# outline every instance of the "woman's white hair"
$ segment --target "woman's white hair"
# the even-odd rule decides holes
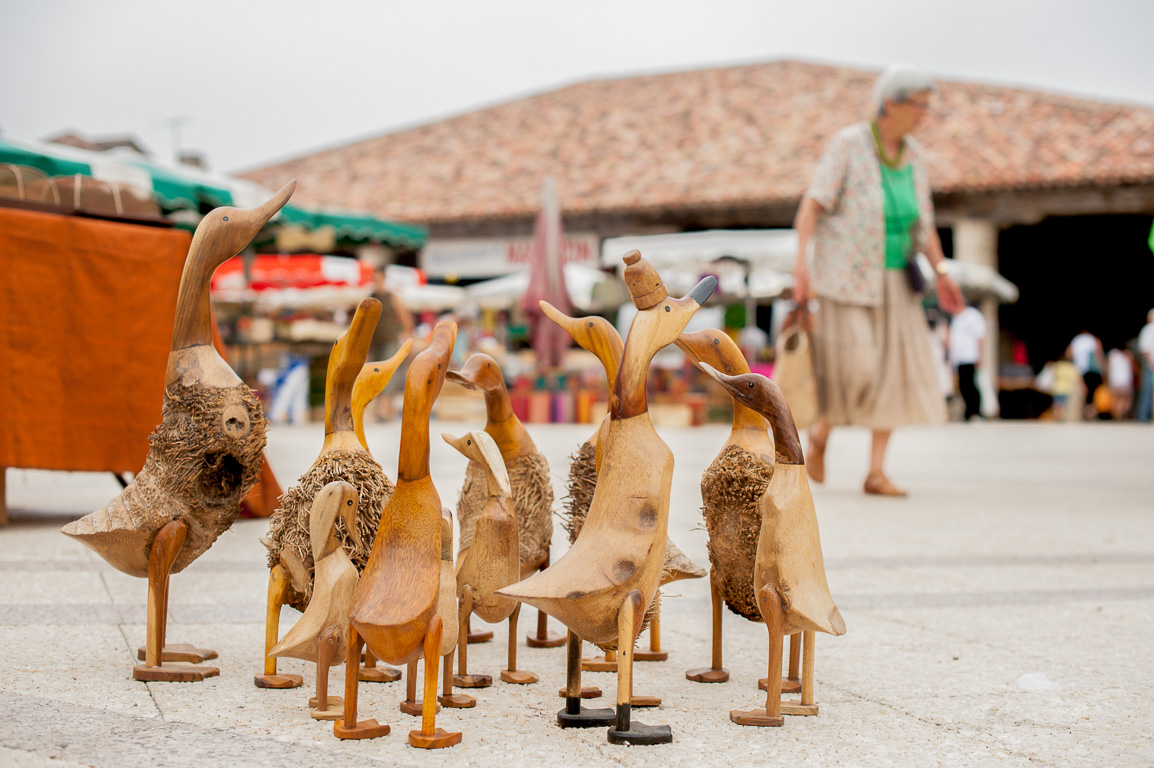
[[[885,101],[899,102],[907,99],[913,94],[936,90],[936,86],[931,75],[925,70],[913,64],[897,63],[889,66],[879,76],[875,84],[873,96],[876,115],[884,115]]]

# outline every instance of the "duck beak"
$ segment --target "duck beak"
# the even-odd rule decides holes
[[[459,451],[461,450],[461,446],[462,438],[455,437],[447,433],[442,433],[442,437],[445,442]]]
[[[483,355],[472,355],[465,363],[460,371],[449,371],[446,375],[447,379],[472,390],[486,390],[483,380],[484,363],[491,360]]]
[[[715,290],[718,283],[717,277],[711,275],[702,279],[685,297],[694,301],[700,306],[710,297]]]
[[[724,387],[730,394],[736,394],[736,388],[732,385],[731,380],[735,377],[731,377],[719,371],[711,365],[702,361],[699,365],[700,369]]]
[[[538,302],[542,311],[549,319],[572,335],[574,335],[575,326],[578,321],[576,319],[565,314],[546,301],[542,300]]]
[[[259,207],[248,209],[238,209],[234,215],[237,221],[236,235],[234,242],[244,242],[238,247],[238,252],[253,239],[265,224],[288,202],[296,187],[296,179],[287,183],[271,198]]]

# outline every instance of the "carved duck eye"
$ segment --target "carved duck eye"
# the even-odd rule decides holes
[[[229,220],[228,217],[229,216],[224,216],[223,219],[223,221],[227,222]]]
[[[589,323],[588,321],[587,327],[593,327],[594,324],[591,320]]]
[[[666,313],[671,312],[671,308],[669,305],[665,305],[665,311],[668,312]]]
[[[346,501],[346,505],[348,506],[352,506],[353,505],[353,501],[350,499]]]
[[[471,445],[472,443],[471,439],[468,439],[467,441],[467,445]]]
[[[754,388],[755,383],[752,381],[751,381],[747,383],[750,389]]]

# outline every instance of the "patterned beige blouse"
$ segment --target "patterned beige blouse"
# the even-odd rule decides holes
[[[822,155],[806,195],[820,204],[826,213],[818,216],[811,269],[813,290],[818,295],[840,303],[867,306],[881,306],[883,299],[883,278],[885,266],[885,215],[879,163],[869,122],[863,122],[840,130],[830,141]],[[925,243],[934,225],[931,192],[920,146],[912,137],[906,137],[905,159],[914,167],[914,182],[920,210],[916,242]]]

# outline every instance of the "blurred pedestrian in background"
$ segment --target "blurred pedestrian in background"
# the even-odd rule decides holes
[[[1152,413],[1154,409],[1154,308],[1148,312],[1148,322],[1139,333],[1138,345],[1141,367],[1141,378],[1140,393],[1137,411],[1137,420],[1144,422],[1150,422]],[[1154,230],[1152,230],[1152,241],[1154,241]]]
[[[959,390],[965,404],[964,418],[967,422],[972,418],[980,415],[981,396],[976,382],[977,368],[981,361],[987,330],[985,319],[976,307],[969,305],[961,312],[953,317],[950,326],[949,348],[951,362],[957,369]]]
[[[371,342],[369,360],[382,361],[392,357],[406,340],[413,337],[414,329],[413,316],[388,284],[385,267],[379,267],[373,270],[373,290],[371,297],[380,300],[382,311]],[[379,418],[386,420],[394,418],[397,412],[392,396],[403,390],[407,364],[403,363],[390,381],[384,393],[378,397],[377,414]]]
[[[946,312],[960,312],[964,305],[959,289],[946,272],[942,248],[934,224],[930,187],[920,146],[909,134],[926,118],[935,86],[929,74],[912,65],[893,65],[880,75],[874,90],[874,119],[839,130],[825,148],[811,184],[802,199],[794,224],[799,237],[794,294],[803,307],[813,291],[819,306],[811,337],[822,418],[810,428],[806,465],[815,483],[824,480],[824,451],[833,425],[860,424],[872,428],[871,454],[864,492],[904,497],[882,471],[892,428],[911,424],[944,422],[948,413],[937,381],[924,311],[907,271],[911,256],[920,249],[938,273],[939,303]],[[812,277],[807,259],[811,239],[813,243]]]
[[[1085,328],[1070,341],[1067,351],[1067,356],[1073,363],[1082,377],[1086,392],[1085,397],[1083,418],[1088,420],[1096,417],[1094,402],[1095,393],[1103,381],[1103,371],[1105,371],[1105,358],[1100,340]]]
[[[1118,420],[1129,418],[1133,400],[1135,372],[1135,361],[1130,351],[1121,347],[1113,347],[1107,354],[1107,382],[1111,398],[1111,415],[1113,419]]]

